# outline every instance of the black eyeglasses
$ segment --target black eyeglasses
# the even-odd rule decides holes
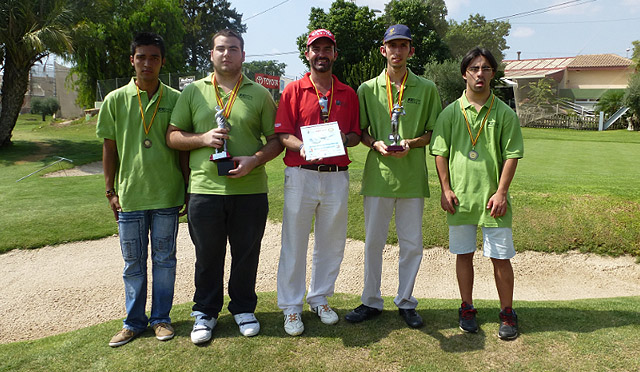
[[[324,96],[319,98],[319,103],[321,110],[321,116],[323,121],[327,121],[328,119],[329,112],[328,109],[328,100],[326,96]]]
[[[475,66],[467,68],[467,71],[471,73],[477,73],[481,70],[485,73],[489,73],[493,71],[494,69],[491,67],[487,66],[477,67],[479,66]]]

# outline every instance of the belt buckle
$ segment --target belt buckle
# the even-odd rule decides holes
[[[319,164],[317,170],[319,172],[330,172],[331,170],[331,165],[323,164]]]

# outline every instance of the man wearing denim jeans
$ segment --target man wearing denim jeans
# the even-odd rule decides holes
[[[210,341],[224,298],[224,264],[228,240],[231,253],[231,270],[228,287],[230,301],[228,307],[243,336],[258,335],[260,325],[254,314],[257,303],[255,286],[261,241],[265,229],[268,210],[267,191],[267,176],[264,164],[278,155],[283,150],[274,131],[275,103],[267,90],[242,74],[242,64],[245,55],[243,38],[232,30],[223,30],[213,35],[213,49],[210,56],[216,72],[187,86],[177,102],[167,133],[167,142],[170,147],[189,152],[191,173],[189,186],[190,206],[188,215],[190,235],[196,250],[194,305],[192,315],[195,319],[190,338],[195,345]]]
[[[153,328],[157,339],[164,341],[173,338],[174,334],[169,314],[172,306],[176,268],[176,241],[179,211],[185,200],[185,180],[188,174],[185,155],[166,147],[165,134],[173,108],[179,96],[179,92],[163,84],[158,77],[165,60],[165,49],[163,39],[155,33],[138,33],[132,42],[130,61],[137,75],[129,84],[112,92],[106,97],[99,114],[96,130],[97,136],[104,139],[103,148],[103,164],[107,199],[118,223],[121,249],[125,264],[123,275],[124,280],[127,317],[123,320],[123,328],[108,343],[113,347],[123,345],[145,330],[149,323]],[[152,265],[152,305],[149,319],[145,313],[147,290],[147,248],[151,239]]]

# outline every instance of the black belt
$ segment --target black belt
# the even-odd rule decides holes
[[[310,164],[306,165],[300,165],[299,167],[303,169],[311,170],[321,172],[327,172],[346,171],[348,170],[348,166],[338,166],[334,164]]]

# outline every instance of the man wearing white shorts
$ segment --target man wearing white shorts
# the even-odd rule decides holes
[[[501,306],[499,337],[506,340],[515,339],[518,335],[517,316],[512,307],[514,276],[510,260],[515,254],[511,228],[512,222],[512,212],[508,190],[516,170],[518,159],[523,157],[523,142],[519,121],[514,111],[491,92],[490,83],[495,74],[497,63],[489,50],[474,47],[462,60],[461,73],[466,82],[466,89],[460,98],[444,109],[438,118],[433,134],[430,151],[435,157],[441,189],[441,206],[447,213],[450,251],[457,255],[456,271],[462,302],[459,312],[459,324],[462,331],[475,333],[478,329],[472,294],[474,277],[473,256],[476,249],[476,238],[478,226],[482,227],[484,256],[491,258],[494,269],[494,275]]]

